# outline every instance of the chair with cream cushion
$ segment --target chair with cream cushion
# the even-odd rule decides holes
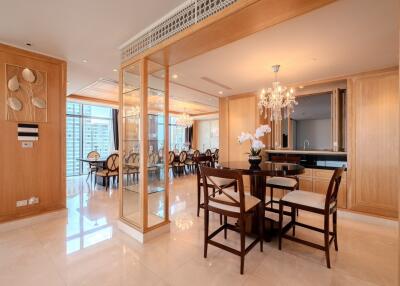
[[[96,176],[99,176],[104,178],[106,187],[106,191],[108,190],[108,186],[110,182],[110,178],[118,178],[119,172],[119,155],[117,154],[113,154],[109,155],[106,161],[105,168],[96,172]]]
[[[207,258],[207,254],[208,244],[210,244],[239,256],[241,257],[240,272],[242,275],[244,271],[244,257],[259,241],[261,253],[263,250],[263,234],[264,212],[264,207],[261,200],[249,194],[245,194],[244,189],[242,174],[238,171],[222,169],[212,168],[204,166],[200,166],[200,172],[202,177],[204,189],[204,209],[205,213],[204,218],[205,225],[204,252],[204,257]],[[258,227],[259,231],[258,235],[252,243],[246,248],[245,244],[246,228],[246,217],[251,214],[256,214],[258,221]],[[225,240],[227,237],[227,229],[240,233],[240,250],[238,250],[216,241],[212,239],[223,230]],[[209,235],[209,212],[213,212],[224,216],[224,224]],[[234,218],[237,223],[236,225],[228,223],[227,217]],[[230,187],[219,184],[230,182]],[[236,186],[237,192],[235,192],[234,184]]]
[[[326,195],[315,193],[298,190],[293,191],[285,195],[279,202],[279,250],[282,246],[282,238],[284,238],[300,243],[325,251],[327,268],[330,268],[330,259],[329,250],[330,244],[334,241],[336,251],[338,250],[337,237],[337,200],[338,192],[344,168],[344,167],[335,169],[329,184]],[[322,229],[302,223],[296,221],[296,217],[293,212],[297,209],[303,210],[324,216],[324,228]],[[302,227],[325,234],[324,235],[324,246],[297,238],[294,231],[296,225]],[[283,228],[283,222],[284,207],[288,207],[291,208],[292,218],[291,222]],[[332,214],[333,226],[333,231],[330,231],[329,222],[331,213]],[[291,228],[293,228],[293,234],[291,237],[285,233]]]
[[[201,199],[201,189],[203,186],[203,179],[200,173],[200,169],[199,166],[206,166],[206,164],[199,163],[196,165],[197,177],[197,215],[199,218],[200,214],[200,209],[205,207],[204,206],[204,201],[202,204]],[[227,179],[221,178],[214,178],[215,182],[222,188],[228,188],[233,187],[235,192],[237,191],[237,187],[234,180]],[[208,187],[213,188],[213,185],[209,185]],[[215,194],[215,187],[214,189],[214,196]],[[222,224],[222,220],[221,218],[221,222]]]
[[[270,200],[266,200],[265,209],[271,212],[278,213],[278,209],[274,207],[274,202],[277,206],[280,201],[274,198],[274,189],[279,189],[283,191],[283,192],[288,191],[293,191],[299,188],[299,179],[296,177],[271,177],[266,180],[266,187],[270,189]],[[300,161],[300,157],[296,156],[272,156],[271,161],[275,163],[287,163],[298,164]],[[289,214],[285,212],[286,216]]]

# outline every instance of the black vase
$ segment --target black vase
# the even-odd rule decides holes
[[[257,155],[258,156],[254,156],[250,155],[248,160],[251,166],[258,166],[262,161],[262,157]]]

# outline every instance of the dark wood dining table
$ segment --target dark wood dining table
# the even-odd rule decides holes
[[[221,168],[240,171],[244,175],[248,175],[250,178],[250,194],[260,199],[265,206],[266,198],[266,177],[271,177],[278,176],[282,177],[287,176],[294,176],[299,175],[305,172],[305,168],[301,165],[288,163],[264,162],[260,163],[260,165],[256,167],[252,166],[247,162],[223,162],[215,164],[215,168]],[[275,233],[273,227],[269,229],[266,228],[264,232],[266,241],[270,241]],[[272,223],[266,225],[273,226],[273,222],[269,221]]]

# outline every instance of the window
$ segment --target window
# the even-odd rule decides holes
[[[73,102],[67,102],[67,106],[66,110],[67,116],[66,135],[67,139],[66,146],[66,170],[67,176],[82,175],[80,174],[86,173],[86,167],[77,159],[84,158],[91,151],[95,151],[99,152],[101,156],[107,156],[114,149],[112,121],[112,108],[100,106],[89,105]]]

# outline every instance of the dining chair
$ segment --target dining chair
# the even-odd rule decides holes
[[[185,169],[186,165],[185,162],[187,158],[187,152],[185,151],[181,151],[179,155],[179,161],[174,163],[175,168],[180,172],[183,174],[185,174]]]
[[[274,198],[274,189],[281,189],[284,193],[288,191],[293,191],[299,188],[299,180],[297,176],[292,176],[280,177],[276,176],[278,177],[273,177],[267,178],[266,183],[266,187],[270,189],[270,197],[266,199],[265,210],[276,213],[280,211],[276,208],[274,208],[274,202],[277,206],[280,201]],[[285,163],[300,164],[300,157],[296,156],[290,156],[286,157],[282,156],[272,156],[271,161],[275,163]],[[291,215],[291,213],[284,212],[287,215]]]
[[[109,155],[106,161],[105,168],[96,172],[96,176],[104,177],[103,178],[104,181],[105,179],[106,190],[107,192],[110,182],[110,178],[114,178],[112,179],[118,178],[119,172],[119,155],[117,154],[113,154]]]
[[[89,165],[87,178],[86,181],[90,178],[90,183],[92,186],[92,181],[93,181],[92,177],[93,173],[95,173],[99,166],[95,163],[89,162],[88,165]],[[100,154],[96,151],[92,151],[87,154],[87,159],[92,159],[97,160],[99,157],[100,159]]]
[[[175,177],[175,155],[174,151],[169,151],[168,161],[169,169],[172,169],[173,176]]]
[[[204,210],[204,202],[202,202],[201,197],[201,190],[204,185],[203,182],[204,182],[200,172],[200,166],[208,166],[202,162],[198,162],[196,166],[197,182],[197,215],[199,218],[200,214],[200,209],[203,208]],[[217,178],[215,179],[221,188],[229,188],[233,187],[235,192],[237,192],[237,185],[235,184],[235,180],[229,179]],[[215,189],[212,184],[209,184],[208,187],[213,189],[213,195],[215,195]]]
[[[195,150],[192,155],[191,158],[186,159],[185,163],[188,167],[191,172],[194,173],[198,159],[200,155],[200,152],[197,150]]]
[[[279,250],[282,250],[282,237],[320,250],[325,251],[326,261],[327,267],[330,268],[330,256],[329,249],[332,242],[334,240],[335,250],[338,251],[337,232],[337,198],[342,176],[344,171],[344,167],[335,169],[327,189],[326,195],[311,192],[296,190],[285,195],[279,202]],[[296,217],[293,212],[297,209],[303,210],[324,216],[324,228],[322,229],[296,221]],[[324,234],[324,246],[311,242],[295,237],[295,225],[302,227]],[[291,208],[292,216],[291,222],[284,227],[283,226],[283,209],[285,206]],[[330,215],[332,214],[333,231],[330,231]],[[293,235],[291,236],[285,233],[291,228],[293,229]]]
[[[214,152],[214,156],[213,157],[214,163],[218,163],[219,161],[219,149],[217,148]]]
[[[200,166],[200,172],[202,176],[204,184],[204,208],[205,212],[204,219],[204,224],[205,228],[204,235],[204,258],[207,258],[208,244],[215,246],[238,256],[240,256],[240,274],[244,274],[244,263],[245,255],[258,243],[260,243],[260,251],[263,252],[263,234],[264,212],[264,207],[259,199],[249,194],[245,194],[242,175],[239,171],[212,168],[204,166]],[[231,230],[240,233],[240,250],[231,247],[216,241],[212,239],[223,230],[224,232],[224,238],[227,239],[227,230]],[[258,217],[258,235],[247,248],[245,244],[246,234],[246,217],[252,214]],[[209,235],[209,221],[210,211],[224,216],[224,223]],[[224,179],[233,180],[239,191],[235,193],[233,188],[223,188],[217,181],[217,179]],[[227,218],[234,218],[237,224],[229,224]],[[212,186],[210,193],[209,186]]]

